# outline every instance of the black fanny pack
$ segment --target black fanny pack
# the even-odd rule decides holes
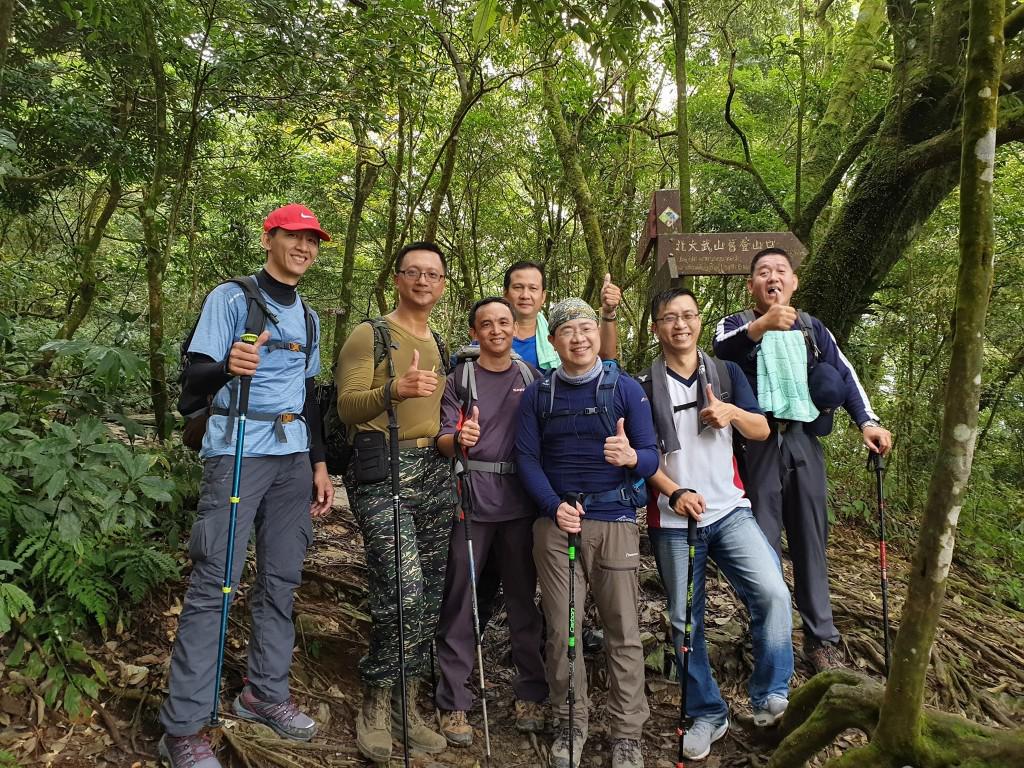
[[[389,477],[389,454],[386,436],[383,432],[370,430],[357,432],[354,437],[352,447],[353,451],[352,466],[355,479],[358,484],[374,484],[382,482]]]

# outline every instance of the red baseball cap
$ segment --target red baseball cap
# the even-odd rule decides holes
[[[310,230],[316,232],[322,241],[331,241],[330,235],[322,229],[315,215],[307,208],[299,204],[289,204],[273,210],[265,219],[263,225],[264,232],[268,232],[274,228],[280,228],[291,231]]]

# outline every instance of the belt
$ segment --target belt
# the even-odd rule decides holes
[[[517,473],[517,467],[515,462],[489,462],[473,460],[471,459],[466,462],[468,470],[503,475],[511,475]]]
[[[435,446],[435,438],[418,438],[416,439],[400,440],[398,443],[399,450],[408,450],[422,448],[431,448]]]
[[[248,411],[246,415],[246,421],[253,421],[272,422],[277,442],[288,442],[283,426],[294,421],[306,421],[301,413],[275,413]],[[226,439],[230,441],[233,436],[234,421],[238,416],[237,412],[219,407],[210,407],[210,414],[229,417],[226,429]]]

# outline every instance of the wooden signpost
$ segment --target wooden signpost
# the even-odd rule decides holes
[[[655,252],[654,276],[651,282],[651,295],[678,284],[685,275],[748,275],[751,258],[760,250],[770,247],[780,247],[786,250],[797,267],[807,252],[806,248],[792,232],[742,232],[685,234],[681,232],[679,194],[678,190],[665,189],[654,192],[646,223],[640,237],[637,255],[641,264],[648,258],[651,251]]]

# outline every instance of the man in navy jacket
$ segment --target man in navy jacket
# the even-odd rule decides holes
[[[604,624],[609,675],[608,716],[612,736],[612,768],[640,768],[643,764],[640,741],[649,712],[644,693],[644,659],[637,618],[639,543],[636,509],[645,501],[644,479],[656,472],[659,461],[650,406],[640,384],[618,370],[616,363],[600,360],[600,334],[596,312],[581,299],[566,299],[551,310],[549,322],[550,339],[563,364],[544,379],[533,383],[522,396],[516,445],[518,472],[522,483],[541,511],[534,525],[534,553],[542,594],[548,632],[546,658],[550,697],[559,719],[567,724],[569,567],[567,533],[582,533],[575,574],[576,603],[582,610],[588,582]],[[589,700],[583,658],[578,657],[575,670],[576,699],[572,763],[569,759],[569,729],[564,726],[551,747],[551,768],[576,768],[587,734]],[[582,504],[570,504],[563,500],[570,493],[583,494]],[[576,646],[582,636],[582,622],[576,622]]]
[[[840,637],[834,623],[829,593],[826,553],[828,531],[826,475],[823,453],[818,437],[831,431],[831,413],[809,424],[768,418],[772,433],[765,442],[747,441],[743,465],[744,483],[752,502],[755,517],[773,547],[781,554],[781,531],[785,527],[794,573],[794,596],[802,618],[806,653],[817,671],[843,665],[843,656],[837,645]],[[808,330],[808,368],[827,362],[841,377],[846,399],[841,404],[862,432],[864,444],[872,451],[886,455],[893,444],[890,432],[882,427],[855,372],[824,323],[808,315],[812,328],[803,330],[799,312],[789,304],[799,282],[789,255],[780,248],[766,248],[753,257],[747,286],[755,301],[755,312],[730,315],[718,323],[713,343],[716,356],[739,364],[756,394],[757,390],[757,355],[763,335],[769,331]]]

